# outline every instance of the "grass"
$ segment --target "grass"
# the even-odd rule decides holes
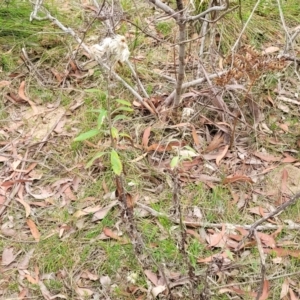
[[[130,146],[129,140],[120,138],[122,149],[118,149],[125,172],[125,190],[134,196],[138,194],[138,200],[159,212],[163,212],[170,217],[136,217],[136,224],[146,246],[142,250],[143,266],[132,245],[99,238],[105,227],[115,230],[119,226],[124,236],[128,238],[127,227],[121,222],[120,207],[113,208],[102,221],[92,222],[92,214],[78,219],[73,216],[76,210],[97,205],[104,207],[112,201],[104,196],[106,192],[103,187],[103,181],[110,192],[116,189],[108,155],[98,159],[90,169],[83,168],[99,149],[109,150],[105,144],[109,139],[107,121],[103,125],[101,133],[88,141],[97,145],[97,149],[86,143],[72,142],[75,136],[97,126],[98,113],[91,111],[100,108],[107,108],[107,76],[95,67],[92,74],[81,81],[71,78],[66,79],[66,86],[58,86],[49,70],[53,68],[59,72],[64,72],[68,66],[69,47],[73,49],[74,41],[62,35],[47,21],[30,23],[28,18],[32,8],[23,1],[10,1],[0,6],[0,41],[2,53],[0,57],[1,80],[7,80],[7,75],[17,69],[26,74],[26,70],[19,60],[20,48],[25,45],[29,56],[45,77],[56,83],[51,87],[39,85],[33,73],[26,77],[26,94],[36,103],[46,106],[57,102],[57,98],[66,109],[78,99],[84,99],[84,105],[68,116],[65,135],[57,136],[53,134],[38,157],[41,162],[36,168],[44,173],[38,184],[47,186],[63,178],[79,176],[82,180],[76,201],[68,201],[62,209],[62,200],[51,200],[54,204],[44,208],[33,206],[34,219],[42,235],[41,242],[34,244],[22,243],[9,238],[0,240],[0,249],[13,246],[15,251],[21,250],[25,253],[34,246],[35,252],[28,269],[32,272],[37,265],[41,274],[55,273],[55,278],[43,281],[52,294],[65,293],[71,299],[77,299],[72,285],[78,284],[71,281],[83,270],[90,270],[99,276],[108,275],[117,286],[112,294],[115,299],[125,299],[124,292],[128,292],[128,276],[133,273],[138,275],[135,285],[147,289],[147,279],[144,273],[145,267],[158,274],[162,265],[170,272],[188,273],[181,250],[181,228],[170,220],[174,207],[171,175],[166,173],[173,153],[151,154],[136,163],[130,162],[145,152],[140,146],[144,130],[155,123],[154,119],[135,108],[135,112],[117,112],[114,116],[124,114],[130,120],[116,120],[113,125],[122,133],[129,134],[135,147]],[[231,186],[216,184],[211,188],[200,182],[182,183],[182,189],[179,195],[184,217],[189,217],[194,207],[200,208],[204,222],[242,224],[250,222],[255,218],[232,204]],[[123,21],[117,30],[121,34],[127,34],[132,55],[144,57],[135,66],[149,94],[170,92],[174,85],[166,82],[156,74],[150,73],[153,69],[173,70],[173,49],[166,43],[154,45],[150,39]],[[278,18],[277,6],[266,6],[263,0],[243,38],[243,42],[253,45],[259,50],[282,43],[282,27]],[[234,254],[237,267],[219,276],[213,275],[216,284],[222,285],[249,280],[249,284],[239,287],[254,291],[258,284],[251,283],[251,279],[259,279],[260,270],[259,253],[255,247],[250,249],[248,255],[244,257]],[[242,24],[238,14],[235,10],[215,26],[222,35],[222,52],[225,56],[240,32]],[[185,244],[187,255],[196,272],[206,273],[207,265],[199,264],[196,260],[221,252],[221,248],[211,249],[191,235],[187,235]],[[256,143],[274,154],[288,150],[290,144],[295,144],[295,137],[299,131],[298,115],[284,115],[289,125],[290,132],[281,137],[288,145],[278,146],[253,136],[249,147]],[[193,138],[178,131],[158,125],[152,129],[149,143],[166,142],[172,138],[187,141],[189,146],[193,146]],[[270,91],[272,97],[279,78],[283,81],[288,74],[268,73],[259,79],[255,90],[257,98]],[[272,254],[267,257],[268,268],[267,275],[296,271],[299,260],[295,258],[283,258],[283,265],[275,265],[271,260],[276,257]],[[117,98],[132,102],[132,96],[118,84],[109,81],[112,111],[118,108]],[[142,10],[137,15],[131,1],[123,0],[122,4],[132,21],[143,28],[143,19],[152,17],[150,11]],[[68,25],[81,32],[91,15],[75,6],[74,18],[68,18]],[[23,208],[14,201],[6,210],[5,222],[12,215],[18,227],[23,228],[25,216]],[[295,0],[282,7],[289,27],[296,26],[299,7]],[[166,41],[173,41],[173,23],[168,21],[155,22],[155,34],[161,34]],[[283,115],[274,109],[270,112],[266,111],[266,121],[271,130],[276,131]],[[300,203],[281,214],[280,219],[299,220]],[[273,299],[279,299],[283,278],[271,282]],[[118,67],[117,72],[134,87],[134,81],[127,67]],[[286,237],[299,243],[299,233],[282,231],[277,239],[283,241]],[[242,20],[246,20],[255,2],[252,0],[242,4]],[[238,183],[232,187],[241,196],[251,192],[252,187]],[[7,296],[19,292],[19,285],[13,280],[5,287]],[[42,297],[38,286],[25,282],[35,297]],[[0,119],[3,123],[11,114],[1,103]],[[216,175],[222,179],[231,174],[225,166],[219,168]],[[99,28],[101,23],[95,23],[86,37],[91,38]],[[154,193],[144,190],[154,188],[163,183],[163,191]],[[51,11],[58,17],[64,14],[59,9],[48,5]],[[187,286],[175,288],[188,298]],[[221,295],[216,292],[211,299],[228,299],[227,295]],[[209,131],[208,126],[204,124],[196,128],[200,134],[205,130]],[[67,228],[60,239],[57,231],[65,224]],[[19,79],[12,79],[15,89],[10,91],[18,92]],[[168,125],[182,122],[171,115]],[[87,286],[97,289],[100,283],[89,281]],[[14,105],[16,115],[22,115],[22,109]],[[56,276],[63,271],[68,274],[64,279]],[[203,288],[203,276],[198,286],[200,292]],[[193,124],[202,124],[200,116]],[[249,198],[249,207],[257,206]],[[79,52],[78,61],[86,60]],[[192,77],[192,72],[187,71],[187,78]],[[195,227],[194,232],[200,234],[200,229]],[[196,101],[187,105],[198,105]],[[19,154],[24,154],[22,147]],[[17,276],[10,272],[12,278]],[[274,35],[277,41],[274,45]],[[130,181],[136,185],[130,186]]]

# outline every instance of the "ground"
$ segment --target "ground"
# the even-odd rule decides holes
[[[201,39],[201,22],[190,24],[187,28],[188,40],[185,59],[185,83],[201,77],[203,81],[186,89],[179,107],[167,106],[165,101],[174,89],[178,63],[177,24],[146,1],[120,1],[125,14],[115,28],[117,33],[126,37],[130,52],[129,59],[149,97],[147,101],[127,63],[116,63],[112,69],[143,97],[141,102],[117,79],[92,59],[91,55],[52,20],[29,20],[33,8],[29,1],[11,0],[0,4],[0,175],[1,264],[0,299],[277,299],[294,300],[300,297],[299,246],[300,204],[294,196],[300,191],[299,46],[300,7],[297,0],[277,2],[261,0],[255,12],[251,13],[256,3],[252,0],[238,8],[239,1],[230,1],[230,11],[210,27],[205,39]],[[105,37],[106,31],[93,1],[45,1],[44,5],[55,18],[74,31],[89,48]],[[207,1],[194,1],[196,14],[207,9]],[[273,212],[278,212],[254,228],[251,224]],[[207,80],[207,76],[217,72],[225,74]],[[240,42],[232,56],[231,51],[238,38]],[[293,39],[286,43],[286,30]],[[201,40],[204,46],[199,59]],[[175,9],[175,0],[168,4]]]

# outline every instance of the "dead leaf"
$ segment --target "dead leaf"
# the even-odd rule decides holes
[[[263,244],[271,248],[275,248],[276,244],[275,240],[272,236],[265,233],[259,232],[257,234]]]
[[[285,279],[282,285],[281,293],[280,295],[280,299],[281,299],[287,296],[287,295],[289,291],[289,280],[287,279]]]
[[[281,158],[280,157],[276,157],[272,155],[266,154],[267,153],[254,152],[253,154],[258,157],[262,160],[268,162],[276,162],[281,161]]]
[[[222,231],[220,232],[215,233],[207,236],[207,241],[209,245],[209,247],[223,247],[226,243],[225,230],[225,226],[226,225],[222,224]]]
[[[100,278],[100,282],[102,286],[104,289],[108,289],[109,288],[111,284],[111,280],[109,276],[101,276]]]
[[[299,300],[299,299],[295,294],[294,292],[290,287],[289,292],[290,296],[290,300]]]
[[[27,288],[23,288],[18,295],[18,300],[26,299],[25,298],[25,297],[28,298],[26,296],[28,295],[29,289]]]
[[[34,114],[38,114],[38,110],[34,102],[29,99],[25,94],[25,81],[22,81],[20,85],[18,94],[20,98],[28,102],[30,105],[34,113]]]
[[[268,299],[270,287],[269,281],[268,280],[264,280],[264,282],[262,294],[259,298],[259,300],[264,300]]]
[[[33,247],[29,252],[27,252],[23,258],[18,264],[18,266],[17,266],[19,270],[26,270],[28,268],[29,264],[29,262],[35,250]]]
[[[0,82],[0,88],[2,88],[9,85],[11,82],[9,81],[3,80],[1,81]]]
[[[241,295],[251,296],[251,297],[255,298],[257,295],[257,293],[248,291],[246,291],[236,288],[223,288],[219,290],[220,295],[221,294],[230,292],[228,293],[231,293]]]
[[[81,288],[77,286],[75,288],[76,293],[80,296],[83,297],[92,296],[94,293],[95,292],[90,289],[86,288]]]
[[[116,200],[112,202],[107,206],[99,210],[93,215],[92,222],[98,221],[103,219],[114,206],[118,205],[118,200]]]
[[[64,191],[64,193],[68,199],[70,199],[72,201],[76,201],[77,199],[77,198],[72,191],[70,187],[71,186],[67,186],[67,187]]]
[[[151,290],[152,296],[153,294],[154,299],[161,293],[164,291],[165,291],[166,287],[167,286],[162,285],[158,285],[160,286],[155,287]]]
[[[232,175],[234,176],[230,176],[226,177],[223,181],[223,184],[227,184],[237,182],[246,182],[253,183],[252,179],[250,177],[243,175]]]
[[[279,248],[268,249],[264,248],[264,253],[271,254],[275,254],[280,257],[291,256],[296,258],[300,258],[300,250],[291,250],[287,249]]]
[[[192,135],[194,142],[197,147],[200,147],[200,140],[195,128],[193,125],[191,125],[192,129]]]
[[[151,132],[151,126],[150,126],[146,128],[143,134],[142,143],[143,148],[146,149],[147,149],[149,141],[149,137]]]
[[[28,227],[29,227],[32,234],[34,238],[38,243],[40,239],[40,233],[37,227],[34,222],[30,219],[28,219],[26,220]]]
[[[216,163],[218,167],[220,162],[223,158],[224,158],[227,153],[228,149],[229,149],[229,145],[226,145],[222,151],[221,151],[216,158]]]
[[[26,202],[23,200],[16,197],[15,199],[24,206],[25,210],[25,214],[26,218],[30,216],[31,210],[30,205]]]
[[[130,242],[124,239],[119,236],[118,235],[117,233],[113,231],[109,228],[108,227],[104,227],[103,230],[103,232],[106,236],[119,241],[123,244],[127,244]]]
[[[81,273],[80,277],[85,279],[89,279],[90,280],[95,281],[99,279],[99,276],[96,274],[94,274],[88,271],[89,270],[85,270]]]
[[[150,270],[145,270],[144,272],[147,278],[156,286],[158,286],[158,279],[157,274],[154,273]]]
[[[207,153],[208,153],[218,148],[224,140],[224,138],[222,134],[221,133],[217,133],[213,138],[213,139],[207,147],[204,152]]]
[[[289,132],[288,124],[284,123],[280,124],[279,123],[279,127],[285,132]]]
[[[205,242],[203,238],[198,233],[191,229],[186,229],[186,233],[191,235],[197,239],[201,244],[204,244]]]
[[[1,264],[4,266],[7,266],[11,264],[15,259],[20,252],[19,252],[15,255],[13,254],[14,250],[11,246],[11,248],[4,248],[2,255],[2,260]]]

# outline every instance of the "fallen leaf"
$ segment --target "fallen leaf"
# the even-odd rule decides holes
[[[300,258],[300,250],[291,250],[287,249],[279,248],[268,249],[264,248],[264,253],[271,254],[275,254],[280,257],[291,256],[296,258]]]
[[[197,147],[200,147],[200,140],[195,128],[193,125],[191,125],[192,129],[192,135],[194,142]]]
[[[95,292],[90,289],[86,288],[81,288],[77,286],[75,288],[76,293],[80,296],[83,297],[92,296],[94,293]]]
[[[290,296],[290,300],[299,300],[299,299],[295,294],[294,292],[290,287],[289,292]]]
[[[230,292],[228,293],[231,293],[241,295],[251,296],[251,297],[255,298],[257,295],[257,293],[248,291],[246,291],[236,288],[223,288],[218,291],[221,294]]]
[[[9,81],[4,80],[0,81],[0,88],[7,86],[12,82]]]
[[[14,254],[14,250],[11,246],[11,248],[4,248],[2,255],[2,260],[1,264],[4,266],[8,266],[9,265],[14,261],[16,257],[19,253],[18,252],[15,256]]]
[[[220,162],[223,158],[224,158],[227,153],[228,149],[229,149],[229,145],[226,145],[222,151],[221,151],[216,158],[216,163],[218,167]]]
[[[24,206],[25,210],[25,214],[26,218],[30,216],[31,210],[30,205],[22,199],[16,197],[15,199]]]
[[[279,123],[279,127],[285,132],[289,132],[288,124],[284,123],[280,124]]]
[[[143,148],[146,149],[147,149],[149,141],[149,137],[151,132],[151,126],[150,126],[146,128],[143,134],[142,143]]]
[[[160,286],[155,287],[151,290],[152,296],[153,294],[154,299],[161,293],[164,291],[165,291],[166,287],[167,286],[162,285],[158,285]]]
[[[289,280],[287,279],[285,279],[282,285],[280,296],[280,300],[281,299],[287,296],[287,295],[289,291]]]
[[[270,285],[268,280],[264,280],[263,289],[261,296],[260,295],[259,300],[264,300],[268,299],[269,291],[270,289]]]
[[[26,270],[28,268],[30,259],[31,259],[33,254],[35,250],[33,247],[32,249],[27,252],[23,258],[18,264],[18,266],[17,266],[19,270]]]
[[[68,199],[70,199],[72,201],[76,201],[77,199],[77,198],[72,191],[69,185],[64,191],[64,193]]]
[[[100,278],[100,282],[102,286],[104,289],[108,289],[109,288],[111,284],[111,280],[109,276],[101,276]]]
[[[104,227],[103,230],[103,232],[106,236],[119,241],[123,244],[127,244],[130,242],[124,239],[119,236],[117,236],[119,235],[110,229],[111,228]]]
[[[93,215],[92,222],[99,221],[97,220],[102,220],[114,206],[118,205],[118,200],[116,200],[112,202],[107,206],[99,210]]]
[[[144,272],[147,278],[156,286],[158,285],[158,279],[157,275],[150,270],[145,270]]]
[[[207,241],[210,247],[222,247],[226,244],[226,240],[227,240],[225,236],[225,226],[226,225],[222,224],[222,231],[220,232],[215,233],[207,236]]]
[[[34,222],[30,219],[28,219],[26,220],[28,227],[29,227],[32,234],[34,238],[38,243],[40,239],[40,233],[37,227]]]
[[[38,110],[34,102],[29,99],[25,94],[25,81],[22,81],[20,85],[18,94],[20,98],[28,102],[30,105],[34,113],[34,114],[38,114]]]
[[[252,179],[250,177],[243,175],[232,175],[234,176],[230,176],[226,177],[223,181],[223,185],[224,184],[232,183],[240,181],[242,182],[246,182],[253,183]]]
[[[263,244],[271,248],[275,248],[276,244],[275,240],[272,236],[265,233],[259,232],[257,234]]]
[[[218,148],[224,140],[223,134],[219,133],[217,134],[213,137],[213,139],[207,147],[204,152],[204,153],[208,153]]]
[[[88,279],[94,281],[98,280],[99,278],[100,277],[96,274],[94,274],[88,271],[89,270],[85,270],[81,273],[80,277],[83,278]]]
[[[268,162],[274,162],[281,161],[281,157],[276,157],[272,155],[266,154],[267,153],[254,152],[253,154],[258,157],[262,160]]]

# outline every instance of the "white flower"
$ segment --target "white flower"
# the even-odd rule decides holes
[[[112,65],[118,62],[122,63],[128,60],[130,54],[127,43],[126,42],[126,38],[121,35],[117,35],[113,38],[109,37],[105,38],[100,44],[96,44],[91,47],[91,51],[93,55],[95,60],[112,64]]]

